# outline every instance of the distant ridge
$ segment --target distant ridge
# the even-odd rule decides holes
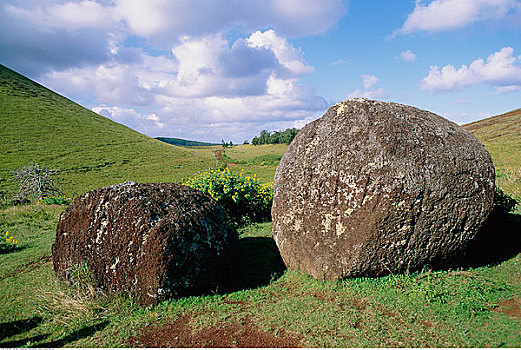
[[[491,155],[496,169],[496,184],[506,192],[521,200],[521,109],[517,109],[512,111],[464,125],[463,127],[480,139]]]
[[[169,145],[139,133],[129,128],[97,114],[83,107],[0,64],[0,190],[11,195],[17,187],[9,181],[11,171],[32,162],[60,169],[66,192],[70,194],[129,180],[141,182],[177,181],[215,163],[210,151],[207,156],[200,151]]]
[[[205,146],[210,146],[221,145],[218,143],[212,143],[196,141],[182,139],[178,138],[160,137],[156,137],[157,140],[173,145],[186,147]]]

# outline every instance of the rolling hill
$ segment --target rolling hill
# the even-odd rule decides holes
[[[216,164],[211,150],[190,149],[169,145],[141,134],[101,116],[61,96],[33,81],[5,67],[0,65],[0,140],[0,190],[12,195],[17,186],[9,181],[11,171],[32,162],[59,169],[65,191],[70,195],[74,192],[78,193],[91,189],[128,180],[143,182],[176,181]]]
[[[496,184],[506,192],[515,196],[518,200],[521,199],[521,109],[517,109],[500,115],[488,118],[465,125],[463,127],[480,139],[486,148],[491,154],[496,170]]]

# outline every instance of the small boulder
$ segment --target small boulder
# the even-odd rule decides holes
[[[227,226],[223,211],[216,201],[200,192],[182,185],[168,183],[140,184],[128,182],[87,192],[76,198],[60,217],[56,233],[56,240],[52,247],[52,252],[55,275],[66,282],[74,265],[86,264],[92,274],[96,289],[110,294],[119,293],[130,295],[143,305],[153,305],[166,299],[207,291],[224,281],[229,273],[230,254],[238,239],[236,231]]]
[[[355,276],[378,276],[386,273],[418,269],[427,264],[436,265],[444,264],[464,248],[475,235],[493,207],[494,187],[494,168],[490,155],[478,139],[459,126],[433,113],[400,104],[358,99],[352,99],[337,104],[329,109],[323,117],[305,126],[290,145],[276,170],[272,211],[274,239],[287,266],[304,272],[316,278],[330,280]]]

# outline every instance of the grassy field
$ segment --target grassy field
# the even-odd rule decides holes
[[[489,118],[463,126],[482,141],[486,148],[491,154],[496,170],[496,184],[506,192],[515,196],[521,202],[521,108],[507,113]]]
[[[234,346],[257,347],[521,347],[521,263],[520,246],[521,210],[507,216],[490,218],[463,259],[449,268],[391,275],[379,278],[348,279],[336,282],[320,282],[300,273],[285,268],[271,235],[271,223],[254,224],[240,229],[240,248],[235,262],[236,272],[229,282],[208,295],[170,300],[155,307],[143,308],[124,297],[109,298],[90,296],[87,280],[67,289],[54,280],[51,252],[57,222],[63,206],[30,204],[0,210],[0,236],[7,232],[20,242],[15,250],[0,252],[0,346],[5,347],[162,347]],[[0,119],[9,125],[2,131],[1,189],[13,191],[13,185],[6,180],[10,170],[32,161],[60,168],[68,191],[77,192],[126,180],[146,182],[179,180],[212,166],[222,167],[213,155],[220,147],[181,148],[163,144],[99,116],[0,66]],[[480,137],[490,151],[498,170],[498,181],[509,194],[521,193],[518,178],[500,176],[519,170],[520,134],[486,138],[495,132],[490,124],[473,124],[465,127]],[[264,181],[272,181],[278,161],[286,149],[284,145],[259,146],[241,145],[226,150],[224,157],[233,170],[255,173]],[[507,131],[519,130],[520,122],[515,119]],[[56,133],[45,125],[54,125],[64,132]]]
[[[381,347],[519,347],[521,343],[521,256],[511,249],[507,255],[490,254],[491,260],[479,260],[491,249],[490,242],[478,245],[470,255],[475,257],[470,267],[400,274],[380,278],[352,279],[336,282],[319,282],[301,273],[286,270],[271,237],[271,223],[257,224],[241,229],[240,252],[236,262],[237,270],[235,278],[210,295],[172,300],[150,308],[142,308],[125,298],[104,299],[86,297],[79,288],[65,289],[54,281],[50,251],[56,220],[63,207],[33,205],[0,211],[0,229],[9,231],[23,243],[18,251],[0,255],[0,298],[2,305],[0,312],[0,346],[5,347],[32,346],[48,347],[191,346],[235,346]],[[500,250],[511,243],[503,242],[496,249]]]
[[[238,164],[231,166],[232,170],[242,168],[250,175],[253,173],[257,175],[262,181],[267,182],[273,181],[276,168],[282,156],[285,152],[288,146],[285,144],[278,144],[274,145],[261,145],[257,146],[249,145],[241,145],[226,149],[222,156],[227,162]]]

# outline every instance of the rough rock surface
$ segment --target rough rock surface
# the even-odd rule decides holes
[[[76,198],[61,216],[57,227],[56,240],[52,248],[55,275],[64,280],[68,280],[71,266],[86,263],[93,276],[96,288],[108,293],[121,293],[130,295],[143,305],[151,305],[170,298],[206,291],[223,281],[228,273],[229,255],[238,239],[236,231],[228,227],[222,210],[215,201],[202,193],[182,185],[166,183],[144,184],[128,182],[87,192]]]
[[[339,103],[329,109],[323,117],[305,126],[290,145],[277,168],[274,183],[274,200],[272,210],[274,239],[287,266],[305,272],[316,278],[330,280],[354,276],[377,276],[391,271],[395,272],[418,269],[427,264],[436,265],[445,263],[471,240],[492,209],[494,192],[494,169],[491,157],[479,140],[459,126],[430,112],[403,105],[357,98]]]

